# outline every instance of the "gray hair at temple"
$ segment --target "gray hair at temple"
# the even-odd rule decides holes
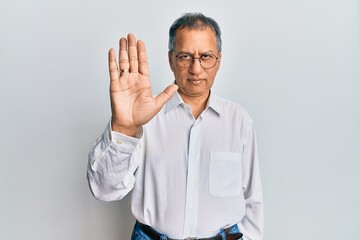
[[[186,27],[190,30],[201,30],[205,29],[209,27],[215,32],[218,52],[219,51],[221,51],[222,47],[221,32],[219,26],[215,20],[209,17],[207,17],[200,13],[186,13],[181,17],[176,20],[175,21],[170,28],[169,33],[169,41],[168,45],[169,51],[173,51],[174,49],[176,33],[177,30]]]

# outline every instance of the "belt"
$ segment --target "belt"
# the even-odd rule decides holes
[[[161,240],[161,235],[157,232],[153,230],[150,226],[142,224],[143,223],[137,222],[138,225],[141,230],[148,236],[153,240]],[[232,227],[230,227],[223,230],[226,236],[226,240],[238,240],[242,238],[243,234],[241,233],[229,233]],[[185,240],[222,240],[222,236],[220,235],[218,235],[213,237],[207,238],[196,238],[192,237],[184,239]],[[167,238],[167,240],[174,240],[176,239]]]

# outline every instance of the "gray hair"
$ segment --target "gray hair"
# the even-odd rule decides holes
[[[218,51],[221,51],[222,43],[221,36],[221,32],[219,26],[215,20],[209,17],[207,17],[200,13],[186,13],[175,21],[171,26],[169,32],[169,41],[168,45],[169,51],[174,51],[176,32],[177,30],[186,27],[190,30],[201,30],[205,29],[209,27],[215,32],[216,38],[217,47]]]

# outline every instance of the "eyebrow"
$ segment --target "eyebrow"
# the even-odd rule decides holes
[[[174,49],[174,51],[176,55],[179,54],[188,54],[193,55],[193,54],[187,51],[175,51]],[[214,54],[214,55],[216,54],[213,50],[209,50],[202,53],[199,53],[199,55],[210,54]]]

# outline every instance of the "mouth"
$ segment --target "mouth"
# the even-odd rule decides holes
[[[205,80],[203,79],[189,79],[187,80],[194,84],[199,84],[203,82]]]

